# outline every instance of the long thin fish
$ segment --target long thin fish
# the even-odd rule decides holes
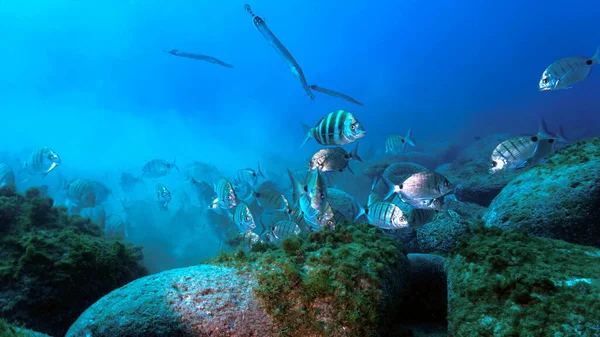
[[[254,25],[257,29],[271,45],[282,57],[292,72],[298,79],[307,95],[312,100],[314,100],[314,96],[308,84],[301,68],[291,54],[274,34],[270,30],[263,19],[252,12],[250,5],[246,4],[243,6],[247,12],[252,16]]]
[[[199,54],[182,52],[176,49],[173,49],[168,51],[164,51],[175,56],[178,56],[192,59],[204,61],[220,65],[229,68],[233,68],[233,66],[229,64],[215,58],[211,56]]]
[[[336,91],[324,88],[318,86],[313,84],[314,85],[310,85],[310,89],[326,94],[333,97],[337,97],[348,101],[358,105],[360,106],[364,106],[364,104],[347,95],[344,94]]]

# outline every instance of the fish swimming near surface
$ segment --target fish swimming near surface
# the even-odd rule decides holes
[[[45,176],[59,165],[61,164],[61,160],[59,156],[51,149],[47,147],[41,147],[34,150],[30,155],[28,159],[24,164],[24,168],[30,175],[34,175],[38,174],[45,178]]]
[[[15,184],[15,177],[14,173],[9,165],[5,163],[0,163],[0,187],[7,186],[5,185]]]
[[[256,172],[253,168],[246,168],[238,170],[235,175],[233,179],[233,183],[237,186],[241,186],[247,183],[254,187],[257,183],[259,177],[266,178],[262,172],[260,167],[260,163],[258,163]]]
[[[406,147],[406,143],[414,147],[415,146],[415,142],[412,136],[412,128],[409,128],[408,132],[407,132],[406,136],[402,137],[401,135],[390,135],[386,138],[385,149],[385,153],[389,152],[394,153],[402,152]]]
[[[583,56],[576,56],[564,58],[553,63],[543,72],[542,77],[539,82],[539,91],[549,91],[567,89],[571,88],[574,84],[584,80],[589,76],[592,70],[593,66],[600,62],[600,46],[598,46],[595,54],[591,58]]]
[[[322,172],[342,172],[345,168],[354,175],[354,173],[349,165],[349,161],[352,160],[362,161],[358,154],[358,143],[357,143],[353,150],[349,153],[341,147],[327,148],[321,149],[312,156],[309,162],[309,171],[318,170]]]
[[[255,219],[250,210],[247,204],[243,202],[240,202],[235,209],[232,217],[234,222],[238,229],[239,233],[245,233],[253,231],[256,227]]]
[[[212,208],[215,208],[217,206],[224,209],[230,209],[238,205],[238,198],[236,193],[230,181],[222,177],[215,185],[213,182],[213,189],[216,195],[216,200],[215,198],[212,204]]]
[[[340,98],[360,106],[364,106],[364,104],[360,102],[349,96],[339,92],[324,88],[320,87],[316,85],[310,85],[310,89],[314,91],[320,92],[328,95],[334,97]]]
[[[249,4],[245,4],[244,7],[247,12],[253,17],[253,23],[256,28],[271,45],[283,58],[289,68],[296,78],[300,81],[301,85],[308,97],[312,100],[314,100],[314,96],[307,82],[303,71],[291,54],[275,35],[270,30],[267,26],[263,18],[254,14]]]
[[[301,123],[304,129],[306,136],[301,146],[302,147],[310,138],[314,138],[320,145],[344,145],[349,144],[365,136],[366,132],[356,117],[348,111],[344,110],[336,110],[326,115],[319,121],[315,127],[311,127],[303,123]]]
[[[144,165],[142,169],[142,177],[155,178],[159,178],[167,175],[172,168],[179,170],[174,159],[172,163],[162,159],[155,159],[151,160]]]
[[[211,56],[200,54],[183,52],[176,49],[171,49],[173,50],[165,50],[165,52],[170,54],[176,56],[187,58],[204,61],[211,63],[217,64],[228,68],[233,68],[233,66],[218,59]]]
[[[171,194],[171,193],[167,188],[167,187],[160,183],[159,182],[156,186],[155,192],[155,196],[157,204],[158,204],[160,209],[164,210],[168,210],[168,206],[172,199]]]
[[[133,190],[138,183],[143,183],[143,181],[132,174],[126,172],[122,172],[120,178],[119,185],[124,192],[129,192],[133,191]]]

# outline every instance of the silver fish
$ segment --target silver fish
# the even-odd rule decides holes
[[[98,203],[102,203],[106,201],[111,194],[112,196],[112,191],[105,185],[102,183],[98,181],[93,180],[89,180],[90,184],[94,192],[96,201]]]
[[[108,238],[120,240],[126,239],[128,237],[126,229],[126,225],[122,218],[117,215],[111,215],[106,218],[105,235]]]
[[[204,181],[197,181],[192,176],[190,182],[191,182],[194,190],[199,201],[203,205],[209,205],[212,201],[215,193],[211,185]]]
[[[301,231],[300,227],[295,223],[289,220],[279,220],[272,226],[271,230],[274,240],[282,240],[291,236],[296,235],[300,235]]]
[[[311,205],[313,209],[318,210],[326,202],[327,196],[327,189],[320,172],[317,170],[309,172],[309,175],[306,184],[300,183],[293,175],[288,168],[288,174],[292,183],[292,194],[294,203],[298,202],[300,196],[307,194],[310,200]]]
[[[260,185],[258,189],[254,191],[253,195],[256,199],[261,207],[268,211],[282,212],[287,210],[287,201],[281,192],[277,191],[277,187],[274,182],[269,181],[265,181]]]
[[[260,164],[258,162],[257,171],[251,168],[247,168],[243,169],[237,171],[233,179],[233,183],[238,186],[245,185],[243,184],[248,184],[251,186],[255,186],[258,181],[258,177],[262,177],[264,179],[265,177],[260,168]]]
[[[300,82],[305,92],[310,99],[314,101],[314,96],[310,89],[303,72],[301,68],[291,54],[274,34],[270,30],[263,19],[252,12],[251,6],[245,3],[244,9],[253,17],[253,23],[256,28],[271,45],[283,58],[289,68],[294,75]]]
[[[388,187],[388,192],[383,200],[387,199],[395,193],[399,193],[403,201],[405,202],[410,199],[414,200],[419,199],[435,199],[452,192],[453,190],[453,185],[441,174],[430,170],[415,173],[408,177],[401,185],[395,185],[390,180],[383,176],[380,177],[386,184]]]
[[[357,152],[359,143],[357,143],[353,150],[349,153],[341,147],[325,148],[318,151],[312,156],[309,162],[309,170],[318,170],[322,172],[341,172],[345,169],[354,174],[349,165],[349,161],[352,160],[362,161]]]
[[[530,168],[538,165],[545,162],[548,156],[553,153],[555,149],[556,143],[554,139],[545,139],[539,141],[533,154],[531,158],[527,160],[525,166]]]
[[[242,202],[237,205],[233,214],[233,221],[241,234],[253,231],[256,227],[256,223],[254,218],[247,204]]]
[[[159,205],[160,209],[167,210],[168,206],[172,199],[171,194],[171,193],[167,188],[167,187],[160,183],[159,182],[156,186],[156,196],[155,194],[157,204]]]
[[[61,160],[59,156],[51,149],[47,147],[41,147],[33,151],[25,164],[25,168],[30,175],[40,174],[44,177],[51,171],[59,165],[61,164]]]
[[[213,182],[213,187],[217,198],[213,202],[213,208],[218,205],[222,208],[226,209],[230,209],[238,205],[238,198],[236,193],[231,183],[226,178],[220,178],[216,185]]]
[[[584,80],[589,76],[594,65],[598,64],[600,61],[600,46],[598,46],[597,50],[593,57],[589,58],[584,56],[578,56],[568,57],[555,62],[545,69],[539,82],[539,91],[545,91],[567,89],[571,88],[574,84]]]
[[[404,151],[406,147],[406,143],[414,147],[415,146],[415,142],[412,136],[412,128],[409,128],[408,132],[407,132],[406,136],[402,137],[401,135],[390,135],[386,138],[385,149],[385,153],[396,153]]]
[[[302,147],[310,138],[314,138],[320,145],[344,145],[349,144],[365,136],[366,132],[361,124],[353,114],[345,110],[338,110],[330,113],[322,118],[315,127],[311,127],[303,123],[301,123],[306,134],[304,141],[301,146]]]
[[[310,89],[326,94],[330,96],[340,98],[358,105],[363,106],[365,105],[349,96],[339,92],[324,88],[320,87],[316,85],[310,85]]]
[[[91,184],[88,179],[77,178],[72,180],[67,184],[66,189],[66,199],[68,208],[70,213],[78,213],[81,209],[89,207],[94,207],[96,204],[95,194]]]
[[[9,165],[4,163],[0,163],[0,187],[2,187],[11,184],[15,184],[15,177],[14,173]]]
[[[165,160],[161,159],[154,159],[146,163],[142,169],[142,176],[150,178],[159,178],[164,176],[168,174],[171,169],[174,168],[179,172],[179,168],[177,167],[175,159],[170,163]]]
[[[401,209],[396,205],[390,202],[380,201],[372,204],[365,208],[359,205],[358,204],[360,211],[354,221],[358,220],[362,215],[366,216],[368,223],[377,227],[384,229],[399,229],[409,227],[408,219]]]
[[[299,207],[302,212],[305,223],[313,230],[318,230],[322,228],[326,228],[331,230],[335,230],[335,215],[334,211],[330,205],[326,201],[322,203],[318,209],[314,208],[308,195],[302,195],[299,200]]]
[[[165,52],[175,56],[183,57],[198,60],[205,61],[211,63],[217,64],[228,68],[233,68],[233,66],[222,61],[211,56],[193,53],[182,52],[176,49],[171,49],[173,50],[165,50]]]

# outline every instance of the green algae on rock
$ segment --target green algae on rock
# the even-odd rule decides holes
[[[600,334],[600,251],[594,247],[581,246],[557,240],[536,237],[519,230],[503,230],[497,227],[489,228],[479,226],[472,229],[475,235],[464,241],[453,251],[453,256],[447,265],[448,275],[448,319],[450,336],[596,336]]]
[[[4,320],[0,318],[0,336],[5,337],[50,337],[49,335],[18,327],[9,324]]]
[[[537,236],[561,239],[569,242],[600,247],[600,186],[600,137],[576,142],[561,149],[549,157],[547,162],[537,166],[521,174],[503,189],[493,201],[484,217],[487,226],[498,226],[504,228],[521,228]]]
[[[272,316],[281,336],[364,336],[377,335],[393,305],[398,305],[401,298],[407,291],[410,272],[407,257],[399,243],[384,235],[376,228],[367,224],[357,225],[347,222],[333,231],[320,231],[311,233],[308,237],[296,237],[285,239],[279,249],[271,245],[252,248],[262,252],[246,254],[242,251],[216,258],[214,263],[224,263],[256,274],[259,286],[254,292],[268,313]]]
[[[69,326],[88,306],[107,293],[147,273],[140,262],[142,257],[140,249],[129,244],[105,239],[99,227],[88,219],[68,215],[65,207],[53,207],[52,198],[40,197],[39,190],[34,188],[27,191],[24,195],[17,193],[13,184],[0,189],[0,316],[10,321],[17,321],[32,329],[53,335],[64,335]]]

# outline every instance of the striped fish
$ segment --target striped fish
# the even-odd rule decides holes
[[[100,205],[97,206],[83,209],[80,213],[81,217],[86,217],[88,218],[100,226],[103,232],[104,231],[106,227],[106,218],[107,220],[106,212],[104,206]]]
[[[321,175],[320,171],[316,170],[309,172],[306,184],[301,183],[293,176],[292,172],[288,168],[288,174],[292,184],[292,188],[293,202],[296,203],[302,195],[308,195],[312,208],[318,211],[322,205],[326,202],[327,196],[327,190],[325,182]]]
[[[545,91],[567,89],[571,88],[576,83],[584,80],[589,76],[594,65],[598,64],[600,61],[600,46],[598,46],[597,50],[592,58],[581,56],[568,57],[555,62],[545,69],[539,82],[539,91]]]
[[[359,143],[357,142],[353,150],[349,153],[344,149],[340,147],[329,148],[325,148],[318,151],[312,156],[309,162],[309,170],[318,170],[322,172],[342,172],[345,168],[354,175],[354,173],[349,165],[349,160],[356,160],[362,162],[362,160],[358,154],[358,147]]]
[[[494,149],[491,156],[492,166],[489,172],[493,174],[503,170],[523,167],[528,159],[532,157],[539,142],[539,138],[536,136],[517,136],[502,142]]]
[[[409,128],[408,132],[407,132],[406,136],[402,137],[401,135],[390,135],[386,138],[385,147],[385,153],[389,152],[394,154],[400,152],[404,151],[406,147],[406,143],[414,147],[415,143],[412,134],[412,128]]]
[[[96,203],[95,194],[91,184],[88,179],[77,178],[72,180],[67,184],[66,189],[67,190],[66,197],[67,205],[71,214],[74,212],[78,213],[82,208],[90,207],[94,207]]]
[[[388,191],[383,199],[385,200],[392,196],[395,192],[400,194],[402,201],[407,202],[407,200],[427,199],[429,200],[438,198],[452,192],[454,187],[449,181],[448,179],[441,174],[434,171],[425,170],[427,171],[418,172],[411,175],[400,185],[396,185],[383,175],[381,178],[388,187]]]
[[[208,205],[212,202],[214,195],[214,191],[211,185],[204,181],[198,181],[191,177],[191,182],[199,202],[203,205]]]
[[[122,218],[117,215],[111,215],[106,218],[106,224],[104,234],[105,232],[105,237],[112,239],[123,240],[128,237],[126,232],[125,223]]]
[[[369,224],[384,229],[399,229],[408,227],[409,223],[407,218],[400,208],[396,205],[390,202],[376,202],[365,208],[359,205],[360,209],[355,221],[359,219],[363,215],[365,215]]]
[[[281,192],[278,191],[276,186],[274,182],[269,181],[265,181],[260,185],[258,189],[253,192],[253,196],[255,197],[259,204],[265,211],[270,212],[283,212],[287,210],[288,203],[286,199]]]
[[[155,195],[156,201],[159,206],[160,209],[164,210],[168,210],[168,206],[172,199],[171,194],[171,193],[167,188],[167,187],[160,183],[159,182],[156,186],[155,191]]]
[[[314,101],[314,96],[310,89],[302,70],[291,54],[274,34],[270,31],[265,22],[261,17],[254,14],[250,6],[247,3],[244,7],[247,12],[253,17],[253,23],[256,28],[271,45],[283,58],[289,68],[294,75],[300,82],[305,92],[310,99]]]
[[[61,164],[61,160],[59,156],[51,149],[47,147],[41,147],[33,151],[25,164],[25,168],[30,175],[34,175],[39,174],[44,177],[51,171],[56,167]]]
[[[320,145],[344,145],[349,144],[365,136],[366,132],[355,116],[351,113],[345,110],[338,110],[330,113],[320,120],[315,127],[311,127],[303,123],[302,123],[306,136],[301,146],[302,147],[312,136]]]
[[[102,203],[106,201],[111,194],[112,196],[112,191],[105,185],[102,183],[98,181],[92,180],[90,180],[90,184],[94,192],[96,201],[98,203]]]
[[[141,175],[144,177],[153,178],[159,178],[168,174],[171,169],[174,168],[180,171],[176,164],[176,159],[171,164],[165,160],[161,159],[153,159],[148,162],[143,166]]]
[[[296,223],[289,220],[280,220],[273,225],[271,229],[272,235],[275,240],[282,240],[291,236],[296,235],[300,235],[301,231],[300,227]]]
[[[260,164],[258,162],[258,166],[256,172],[253,168],[248,168],[242,169],[237,171],[233,179],[233,183],[237,186],[241,186],[247,184],[251,186],[255,186],[257,184],[259,175],[264,179],[265,177],[260,168]]]
[[[408,218],[408,222],[411,227],[419,227],[428,223],[432,221],[435,216],[438,212],[438,211],[431,209],[425,209],[413,208],[410,213]]]
[[[224,178],[220,178],[216,185],[213,182],[213,188],[217,198],[213,202],[213,208],[217,206],[226,209],[230,209],[238,205],[238,199],[235,191],[230,181]]]
[[[256,223],[254,218],[247,204],[240,202],[236,207],[233,216],[233,221],[238,228],[238,230],[241,234],[253,231],[256,227]]]
[[[9,165],[4,163],[0,163],[0,187],[2,187],[11,184],[15,184],[15,177],[14,173]]]

